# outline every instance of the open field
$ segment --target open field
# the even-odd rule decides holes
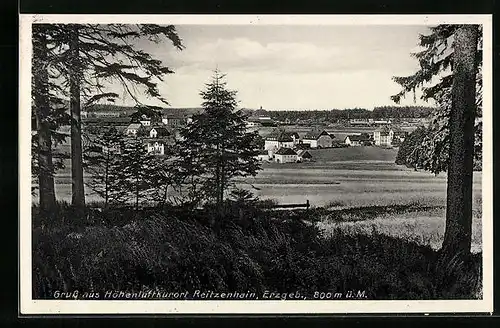
[[[445,225],[446,185],[447,178],[445,173],[435,176],[427,172],[419,172],[393,164],[397,150],[382,149],[375,147],[354,147],[345,148],[314,150],[310,151],[317,162],[294,164],[283,164],[269,163],[264,165],[264,169],[254,178],[248,181],[256,188],[255,193],[264,199],[274,199],[281,203],[303,203],[308,199],[313,206],[337,209],[359,209],[359,214],[344,218],[341,222],[334,220],[326,220],[318,224],[327,236],[337,228],[345,232],[359,232],[369,234],[376,232],[415,241],[421,244],[429,245],[435,249],[441,246]],[[481,250],[481,229],[482,211],[481,182],[482,176],[481,172],[475,172],[473,178],[473,208],[474,214],[472,251],[477,252]],[[381,213],[368,217],[364,209],[373,206],[383,207],[400,206],[412,206],[411,210],[393,214]]]

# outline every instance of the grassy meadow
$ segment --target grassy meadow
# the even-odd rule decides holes
[[[128,209],[97,210],[92,203],[100,199],[87,187],[86,222],[75,221],[71,207],[63,202],[71,199],[71,183],[69,166],[56,176],[56,191],[58,200],[62,201],[50,224],[40,224],[36,195],[33,199],[33,298],[51,299],[54,290],[100,292],[109,289],[180,292],[201,289],[223,292],[252,291],[260,295],[266,290],[281,292],[300,292],[311,300],[315,291],[331,291],[364,290],[366,299],[473,299],[481,297],[481,172],[474,172],[474,215],[472,257],[462,261],[440,259],[436,250],[441,246],[445,222],[446,176],[411,170],[393,163],[398,150],[373,147],[351,147],[311,150],[314,161],[303,163],[263,163],[262,169],[256,177],[238,181],[239,186],[251,189],[262,200],[273,200],[279,203],[303,203],[308,199],[313,207],[308,210],[269,210],[260,205],[229,205],[223,217],[207,208],[200,211],[167,207],[160,209],[135,211]]]
[[[374,229],[381,233],[410,240],[417,240],[422,244],[429,245],[436,249],[440,247],[444,233],[446,194],[446,174],[442,173],[436,176],[427,172],[417,171],[394,164],[397,149],[387,149],[372,147],[357,147],[309,150],[313,157],[313,162],[279,164],[275,163],[263,163],[262,169],[255,178],[249,178],[238,183],[240,187],[251,190],[262,199],[273,200],[281,204],[302,203],[308,200],[313,207],[324,207],[334,209],[363,209],[374,207],[408,206],[410,210],[390,216],[382,212],[374,217],[367,217],[361,212],[356,219],[337,222],[328,219],[319,224],[324,231],[340,228],[349,232],[371,233]],[[474,172],[474,197],[473,252],[481,251],[481,172]],[[56,192],[60,200],[71,201],[71,180],[68,166],[65,171],[56,176]],[[89,202],[102,200],[90,188],[86,188],[87,198]]]
[[[356,216],[351,219],[333,220],[325,220],[318,225],[326,232],[339,228],[346,231],[369,234],[375,231],[388,235],[416,241],[437,249],[441,246],[445,225],[446,185],[446,174],[442,173],[436,176],[427,172],[417,171],[394,164],[397,149],[384,149],[376,147],[352,147],[342,148],[310,150],[315,162],[281,164],[273,163],[264,163],[264,168],[256,177],[248,180],[248,187],[263,199],[273,199],[280,203],[304,203],[307,199],[314,207],[324,207],[339,210],[358,210]],[[472,251],[477,252],[481,251],[481,182],[482,176],[481,172],[474,172],[473,195],[474,199],[473,208],[474,214]],[[373,207],[390,208],[396,206],[408,206],[407,210],[401,212],[388,214],[384,210],[373,216],[362,211]]]

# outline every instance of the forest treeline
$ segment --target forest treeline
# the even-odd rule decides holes
[[[372,111],[365,108],[352,108],[324,110],[289,110],[243,109],[246,114],[250,116],[267,116],[278,121],[286,121],[287,119],[292,122],[299,120],[308,120],[334,122],[341,120],[354,119],[385,119],[389,118],[396,119],[414,119],[425,118],[429,116],[435,108],[424,106],[383,106],[379,107],[375,107]],[[94,112],[115,112],[118,114],[133,111],[135,107],[129,106],[123,106],[112,104],[94,104],[87,109],[89,113]],[[171,111],[180,114],[190,115],[201,111],[201,108],[177,108],[165,107],[163,108],[155,108],[164,111]]]
[[[246,110],[252,115],[261,116],[268,116],[275,120],[280,121],[290,120],[292,122],[299,120],[310,120],[331,122],[335,122],[340,120],[355,119],[374,119],[401,118],[423,118],[427,117],[432,113],[434,109],[433,107],[418,106],[384,106],[380,107],[375,107],[372,111],[365,108],[350,108],[342,109],[320,110],[302,110],[298,111],[294,110],[285,110],[281,111],[260,109],[256,110]]]

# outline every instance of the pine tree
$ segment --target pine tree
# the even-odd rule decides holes
[[[419,127],[407,136],[399,148],[396,158],[395,163],[399,165],[405,165],[408,167],[414,168],[416,170],[423,167],[422,157],[420,153],[420,146],[424,141],[425,137],[428,133],[426,127],[424,126]]]
[[[194,166],[194,170],[197,177],[204,177],[202,189],[205,196],[215,202],[218,208],[222,209],[225,195],[225,191],[233,187],[235,177],[255,176],[260,168],[258,160],[254,158],[256,151],[254,147],[258,133],[247,133],[246,128],[246,116],[241,110],[237,110],[236,91],[228,90],[222,74],[216,70],[211,82],[206,85],[206,89],[200,93],[203,100],[202,106],[204,110],[201,114],[193,116],[193,121],[181,133],[183,140],[181,147],[191,160],[197,159],[199,161],[189,163]]]
[[[131,138],[125,141],[125,146],[121,158],[121,164],[119,168],[120,172],[120,187],[122,191],[127,191],[129,199],[134,199],[135,209],[137,211],[141,202],[145,201],[148,197],[148,193],[155,186],[152,181],[156,173],[155,169],[153,164],[155,160],[154,155],[148,153],[141,139],[136,137],[137,138]]]
[[[36,169],[39,177],[39,188],[40,204],[41,210],[47,214],[54,210],[56,203],[53,173],[52,152],[52,140],[49,120],[50,118],[49,87],[49,76],[47,64],[48,51],[48,41],[42,26],[36,25],[33,28],[33,77],[32,81],[33,87],[33,104],[37,127],[37,141],[36,145],[38,149],[37,165]]]
[[[453,41],[454,35],[459,25],[441,25],[430,28],[430,35],[421,35],[419,45],[425,49],[411,55],[420,62],[420,69],[415,74],[404,77],[393,77],[394,81],[402,86],[402,91],[390,98],[398,104],[407,93],[413,93],[414,97],[416,88],[422,88],[422,100],[434,99],[438,106],[430,115],[431,122],[427,128],[427,134],[422,143],[415,146],[417,151],[421,156],[422,168],[436,174],[447,170],[448,166],[450,137],[449,136],[449,124],[451,109],[451,92],[453,81]],[[475,130],[476,136],[474,157],[477,169],[481,167],[482,149],[481,129],[482,103],[482,76],[481,72],[482,62],[482,52],[479,48],[476,55],[478,67],[476,77],[476,99]],[[440,76],[437,83],[432,83],[434,78]],[[477,43],[481,44],[481,34]]]
[[[444,255],[465,254],[470,254],[472,230],[472,196],[473,174],[474,130],[474,121],[476,113],[476,86],[478,38],[479,32],[477,25],[462,25],[457,29],[455,34],[453,59],[454,63],[454,75],[452,91],[452,103],[450,117],[450,141],[448,175],[447,194],[446,227],[442,250]]]
[[[175,160],[176,152],[174,146],[165,146],[164,156],[155,156],[152,161],[150,170],[154,173],[148,178],[152,187],[151,199],[161,205],[165,205],[169,198],[169,193],[170,189],[175,189],[180,183],[181,176],[180,173],[180,169]]]
[[[32,110],[31,114],[32,124],[32,178],[38,180],[40,205],[41,209],[46,215],[50,215],[56,206],[55,188],[53,174],[59,169],[63,168],[65,156],[55,150],[57,145],[65,141],[66,135],[58,131],[59,126],[69,123],[69,117],[66,112],[64,104],[61,97],[64,96],[64,90],[58,83],[57,63],[54,59],[54,49],[52,42],[55,32],[53,26],[49,24],[34,24],[32,31],[33,54],[32,61]]]
[[[71,124],[71,165],[72,187],[72,204],[78,210],[82,211],[85,205],[85,199],[83,175],[83,164],[81,126],[80,90],[82,78],[83,68],[80,62],[80,46],[79,39],[80,29],[79,25],[72,24],[68,26],[69,42],[69,65],[70,102]],[[82,212],[77,215],[81,216]]]
[[[53,61],[62,79],[66,79],[62,85],[69,85],[70,93],[72,154],[72,204],[81,209],[85,203],[84,192],[81,141],[81,107],[87,107],[103,99],[112,100],[119,96],[115,93],[107,91],[112,81],[117,82],[137,103],[141,102],[136,96],[137,88],[143,88],[146,95],[167,103],[160,93],[156,81],[162,81],[165,74],[174,73],[161,62],[139,48],[136,40],[145,39],[157,44],[166,39],[172,43],[179,50],[184,49],[173,25],[164,26],[149,24],[134,25],[130,24],[108,24],[104,25],[86,24],[51,24],[54,55]]]
[[[122,158],[121,154],[124,149],[124,140],[122,135],[114,128],[109,128],[104,131],[96,131],[85,152],[85,168],[92,176],[88,184],[91,189],[95,191],[98,195],[104,199],[104,207],[107,208],[111,205],[124,203],[128,191],[123,188],[122,168]]]
[[[474,151],[480,149],[475,142],[479,139],[474,137],[475,131],[479,133],[482,100],[481,65],[481,47],[480,25],[440,25],[431,29],[432,34],[420,36],[420,45],[426,49],[413,55],[419,60],[420,70],[413,75],[405,77],[395,77],[394,80],[402,86],[404,90],[391,98],[397,102],[407,93],[421,86],[423,91],[423,99],[435,99],[439,105],[439,109],[434,113],[434,119],[429,128],[435,132],[424,140],[422,148],[427,147],[427,152],[421,154],[426,158],[427,168],[436,173],[447,168],[448,174],[446,228],[442,249],[444,256],[457,254],[462,255],[470,253],[472,216],[472,176]],[[433,78],[451,70],[451,74],[445,75],[436,84],[429,86]]]

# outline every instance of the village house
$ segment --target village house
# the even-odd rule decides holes
[[[146,126],[146,127],[151,125],[151,117],[150,119],[147,115],[143,114],[142,114],[139,121],[141,125]]]
[[[305,162],[310,161],[312,160],[312,156],[309,151],[305,150],[298,150],[297,153],[297,161],[300,162]]]
[[[93,111],[92,114],[95,117],[119,117],[120,115],[120,113],[116,111]],[[87,115],[88,117],[88,113],[87,111]]]
[[[375,145],[380,146],[390,147],[392,145],[392,141],[394,133],[394,132],[389,126],[385,125],[376,129],[374,132],[374,141]]]
[[[374,132],[374,141],[375,145],[380,146],[392,147],[393,143],[398,144],[404,141],[408,133],[402,130],[398,127],[392,127],[387,125],[377,128]]]
[[[366,145],[371,144],[370,136],[367,134],[353,134],[355,135],[350,135],[346,136],[344,140],[344,144],[351,146],[362,146]]]
[[[349,122],[350,125],[353,126],[365,126],[363,127],[371,126],[372,122],[373,124],[373,119],[350,119]]]
[[[266,116],[260,116],[259,119],[259,124],[263,126],[276,126],[276,122],[270,117]]]
[[[162,123],[167,126],[173,128],[184,126],[187,122],[188,124],[188,118],[182,115],[176,114],[167,114],[162,117]],[[189,119],[192,120],[190,117]]]
[[[127,128],[125,131],[125,134],[128,136],[136,136],[138,132],[142,125],[139,123],[131,123]]]
[[[377,125],[378,126],[391,124],[393,122],[389,119],[387,120],[373,120],[372,123],[373,125]]]
[[[148,140],[144,140],[146,147],[147,152],[156,155],[164,155],[165,153],[165,141],[162,139],[146,139]]]
[[[137,107],[137,111],[129,115],[130,119],[131,119],[131,123],[140,123],[142,126],[147,127],[160,123],[161,119],[161,114],[157,111],[153,109],[145,107]]]
[[[166,145],[174,143],[173,137],[169,130],[162,126],[155,126],[148,129],[144,132],[145,137],[143,141],[146,146],[147,153],[152,153],[156,155],[165,155],[165,149]]]
[[[323,130],[322,131],[318,130],[314,130],[307,133],[302,140],[303,145],[304,144],[309,144],[311,149],[312,148],[331,148],[333,144],[333,136],[328,133],[327,131]]]
[[[295,145],[299,143],[300,136],[295,132],[288,132],[280,130],[276,130],[266,137],[264,144],[264,149],[274,152],[278,150],[283,147],[290,148],[294,148]]]
[[[253,117],[249,117],[246,122],[246,126],[247,128],[251,128],[261,126],[261,123],[259,117],[251,116]]]
[[[274,158],[276,163],[293,163],[297,162],[297,154],[293,149],[285,147],[282,147],[274,154]]]
[[[170,135],[170,133],[167,128],[160,126],[151,127],[151,128],[147,130],[146,131],[148,136],[149,134],[149,138],[160,138],[165,137]]]

